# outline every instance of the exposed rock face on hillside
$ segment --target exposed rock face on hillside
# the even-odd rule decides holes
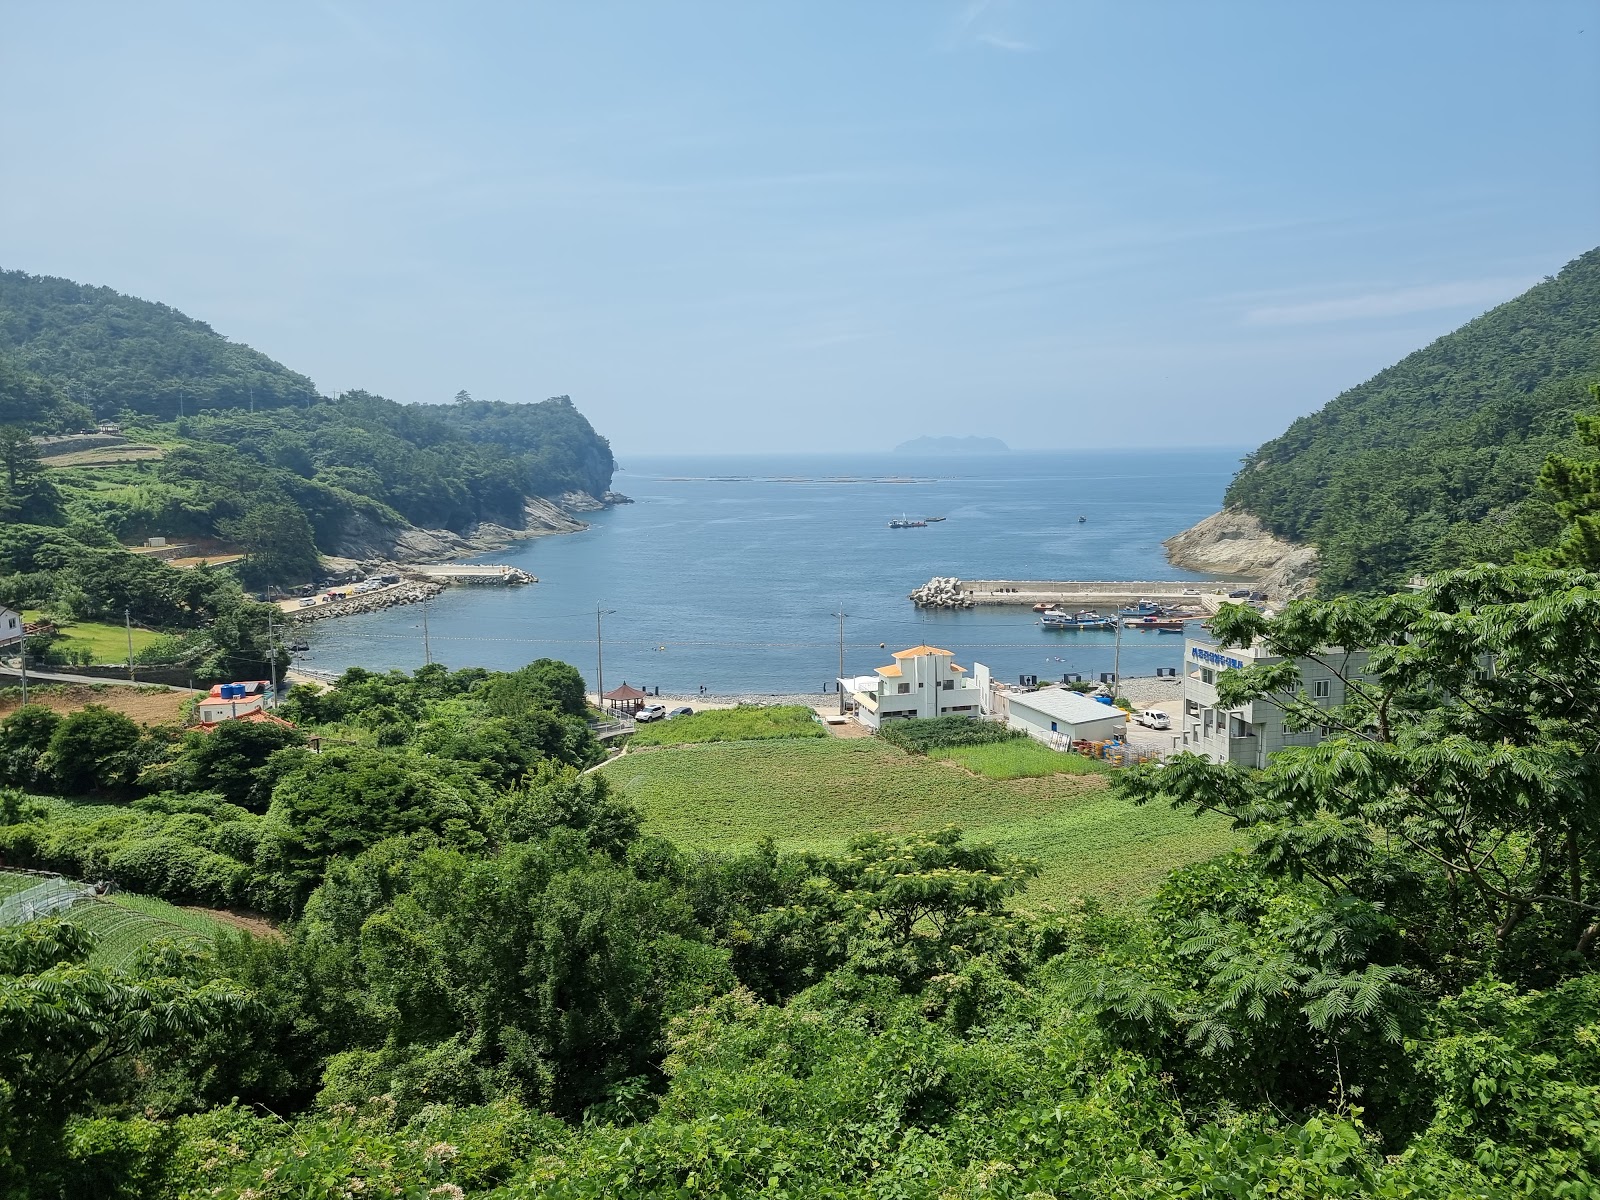
[[[446,529],[429,529],[385,524],[367,516],[350,521],[341,533],[334,558],[362,564],[439,562],[499,549],[516,541],[550,535],[580,532],[589,527],[559,503],[535,496],[525,501],[522,527],[514,529],[486,522],[462,535]],[[586,510],[607,507],[583,493],[573,493],[587,501]]]
[[[1257,578],[1263,590],[1276,599],[1308,595],[1316,585],[1317,558],[1315,548],[1288,542],[1270,533],[1254,515],[1239,509],[1226,509],[1163,542],[1169,561],[1184,569]]]

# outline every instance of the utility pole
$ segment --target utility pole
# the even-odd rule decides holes
[[[131,632],[131,619],[129,608],[125,607],[125,627],[127,640],[128,670],[130,681],[136,682],[134,663],[134,656]]]
[[[597,603],[596,610],[597,697],[596,707],[604,712],[603,665],[603,631],[602,620],[604,615],[613,615],[616,610],[604,610]]]
[[[848,615],[841,604],[840,610],[833,615],[837,617],[839,623],[838,668],[838,676],[836,680],[836,688],[838,692],[838,712],[840,716],[845,715],[846,709],[845,695],[842,681],[845,673],[845,619]]]
[[[428,598],[425,594],[422,600],[422,625],[424,648],[425,665],[431,665],[431,646],[428,621],[429,617]]]
[[[1113,607],[1115,630],[1114,661],[1113,670],[1113,701],[1120,695],[1120,658],[1121,636],[1123,628],[1123,617],[1114,604]]]
[[[270,592],[269,585],[267,620],[268,648],[270,680],[271,684],[272,706],[276,709],[278,701],[278,690],[276,664],[276,650]]]
[[[26,650],[26,631],[24,622],[23,635],[19,643],[21,691],[21,704],[26,707],[28,701],[28,684]]]

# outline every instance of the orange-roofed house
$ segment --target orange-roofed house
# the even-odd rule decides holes
[[[875,731],[887,721],[957,715],[978,717],[987,669],[976,663],[974,672],[954,662],[953,652],[924,644],[894,653],[890,664],[876,668],[874,674],[839,678],[839,686],[854,702],[858,721]]]
[[[200,724],[214,723],[239,718],[258,711],[266,711],[276,707],[276,697],[270,682],[263,680],[214,685],[207,696],[201,698],[196,705],[195,716]]]

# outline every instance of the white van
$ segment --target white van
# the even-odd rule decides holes
[[[1166,730],[1171,728],[1170,718],[1163,710],[1155,709],[1147,709],[1140,712],[1135,718],[1136,723],[1148,728],[1156,730]]]

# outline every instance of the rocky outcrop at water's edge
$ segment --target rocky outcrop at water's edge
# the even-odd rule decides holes
[[[1227,509],[1162,542],[1171,564],[1194,571],[1254,578],[1261,589],[1275,599],[1292,599],[1309,595],[1315,588],[1318,562],[1316,548],[1283,540],[1266,529],[1257,517],[1241,509]]]
[[[330,578],[370,571],[381,566],[443,562],[501,549],[517,541],[550,535],[578,533],[589,526],[574,513],[598,511],[618,503],[632,503],[618,493],[610,492],[600,501],[586,493],[568,492],[558,500],[532,496],[526,500],[520,529],[485,522],[462,534],[446,529],[430,529],[387,523],[362,513],[348,522],[335,547],[336,554],[324,558],[325,570]]]

